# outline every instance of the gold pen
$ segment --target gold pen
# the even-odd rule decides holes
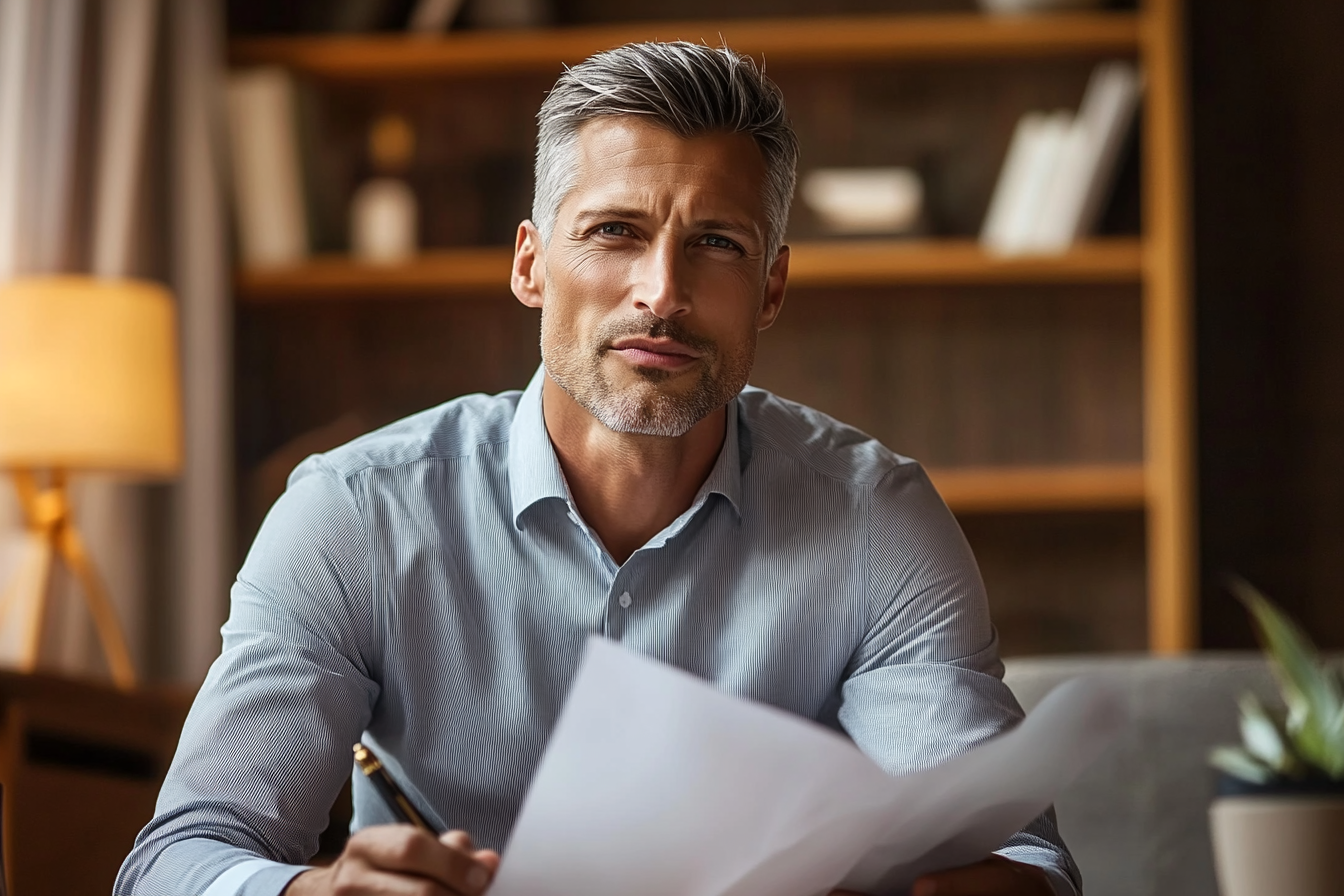
[[[436,837],[440,836],[445,831],[436,830],[417,809],[371,749],[361,743],[356,743],[353,747],[355,761],[395,816],[402,822],[414,825]]]

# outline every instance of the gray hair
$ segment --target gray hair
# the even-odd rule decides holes
[[[532,216],[544,243],[549,243],[560,205],[576,181],[575,145],[581,125],[600,116],[639,115],[685,139],[716,132],[749,134],[761,151],[766,169],[764,202],[767,218],[766,237],[770,260],[782,244],[795,185],[798,148],[796,136],[788,123],[781,91],[750,58],[729,49],[684,42],[652,42],[627,45],[597,54],[573,67],[567,67],[541,106],[535,169],[535,189]]]

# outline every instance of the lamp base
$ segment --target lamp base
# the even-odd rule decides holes
[[[26,672],[34,671],[38,662],[50,589],[51,573],[56,561],[61,559],[78,580],[86,603],[91,613],[116,686],[123,690],[133,690],[137,684],[134,668],[116,615],[92,559],[72,519],[63,471],[54,471],[46,488],[39,486],[34,471],[20,471],[13,474],[32,547],[29,558],[0,599],[0,620],[22,633],[23,642],[18,655],[18,668]]]

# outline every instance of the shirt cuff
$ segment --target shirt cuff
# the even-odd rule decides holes
[[[229,868],[211,883],[201,896],[277,896],[292,879],[304,871],[309,870],[311,866],[291,865],[258,858],[244,861]]]
[[[1045,872],[1052,886],[1055,896],[1079,896],[1072,880],[1055,866],[1039,866]]]

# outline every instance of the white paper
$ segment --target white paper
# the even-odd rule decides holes
[[[892,778],[837,733],[777,709],[724,694],[695,677],[594,637],[526,797],[491,892],[493,896],[813,896],[840,884],[873,894],[900,892],[920,873],[980,860],[1049,805],[1057,792],[1100,753],[1123,722],[1122,704],[1113,689],[1098,680],[1071,681],[1047,697],[1020,727],[936,768],[906,777]]]

